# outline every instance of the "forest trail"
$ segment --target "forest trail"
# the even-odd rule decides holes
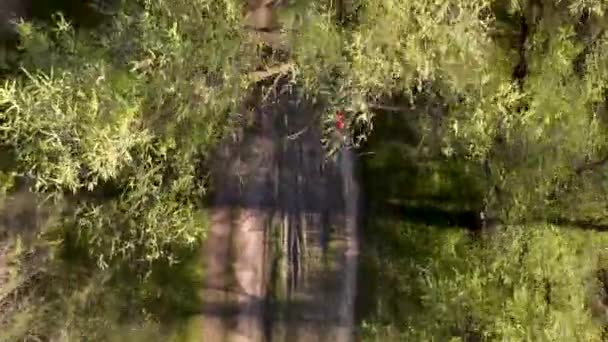
[[[353,341],[354,302],[356,291],[358,244],[357,237],[359,190],[355,174],[355,159],[351,150],[344,148],[335,161],[324,162],[325,155],[321,142],[320,108],[305,100],[299,89],[285,82],[260,102],[260,93],[253,100],[254,127],[246,128],[219,149],[213,172],[215,195],[211,226],[204,255],[205,270],[203,335],[207,341]]]

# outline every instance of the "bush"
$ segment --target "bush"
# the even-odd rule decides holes
[[[377,312],[375,320],[366,322],[365,327],[367,339],[383,340],[390,338],[415,341],[430,340],[467,340],[474,338],[489,340],[535,341],[540,340],[563,341],[601,341],[602,327],[592,316],[588,305],[597,293],[595,273],[601,249],[608,241],[605,233],[584,232],[547,226],[523,227],[510,227],[493,238],[484,241],[472,240],[460,231],[411,225],[401,225],[400,245],[378,247],[381,251],[378,257],[390,261],[378,264],[380,277],[377,284],[384,284],[377,291],[386,295],[387,308]],[[395,224],[388,222],[382,231],[395,230]]]
[[[28,290],[14,293],[19,311],[0,311],[0,329],[16,340],[30,336],[101,340],[121,324],[155,323],[170,316],[154,303],[159,299],[175,311],[186,295],[194,306],[192,289],[198,281],[198,273],[189,268],[205,234],[206,221],[201,201],[208,188],[206,166],[202,164],[218,141],[233,125],[231,115],[248,87],[244,71],[249,70],[259,51],[244,40],[238,27],[241,12],[234,1],[153,1],[126,2],[112,19],[95,28],[76,28],[61,15],[56,15],[53,22],[24,22],[19,25],[21,44],[8,62],[12,66],[0,86],[0,137],[2,154],[12,158],[3,160],[1,172],[15,185],[3,186],[8,196],[23,185],[40,196],[40,204],[51,203],[57,219],[39,228],[36,243],[44,247],[48,259],[36,281],[22,286]],[[170,284],[158,277],[169,269],[175,273],[184,268],[183,284]]]

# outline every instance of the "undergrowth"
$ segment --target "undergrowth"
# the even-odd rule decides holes
[[[601,263],[601,256],[608,244],[608,234],[549,226],[507,227],[495,236],[484,240],[474,240],[461,230],[383,220],[374,225],[375,238],[364,258],[364,272],[371,272],[377,278],[369,293],[375,300],[362,324],[362,333],[368,341],[496,341],[601,341],[602,328],[599,318],[592,316],[589,306],[599,293],[596,272],[599,268],[608,266]]]

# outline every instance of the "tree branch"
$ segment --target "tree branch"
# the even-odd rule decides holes
[[[397,106],[387,105],[376,103],[366,103],[367,107],[371,109],[388,111],[393,112],[403,112],[409,109],[409,107],[401,106]]]
[[[587,171],[591,171],[595,169],[603,166],[607,164],[608,162],[608,154],[601,159],[593,162],[583,164],[575,169],[575,173],[577,176],[582,174],[583,172]]]
[[[280,74],[286,74],[293,70],[296,67],[290,63],[284,63],[282,64],[276,65],[269,67],[265,70],[259,71],[255,71],[248,74],[248,76],[254,80],[254,82],[258,82],[265,79],[276,76]]]
[[[556,187],[547,197],[552,200],[556,199],[559,192],[564,186],[569,186],[575,181],[576,177],[581,176],[584,172],[588,171],[592,171],[598,168],[605,166],[608,162],[608,155],[599,160],[592,162],[585,163],[575,168],[573,173],[568,176],[563,182],[558,182]]]
[[[275,50],[282,51],[288,51],[289,46],[287,45],[288,39],[286,33],[279,30],[269,31],[258,30],[251,28],[245,27],[248,31],[252,39],[256,41],[267,45]]]

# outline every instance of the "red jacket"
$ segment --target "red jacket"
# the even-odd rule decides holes
[[[338,110],[336,113],[335,126],[337,130],[338,130],[341,134],[345,126],[344,118],[344,114],[343,112]]]

